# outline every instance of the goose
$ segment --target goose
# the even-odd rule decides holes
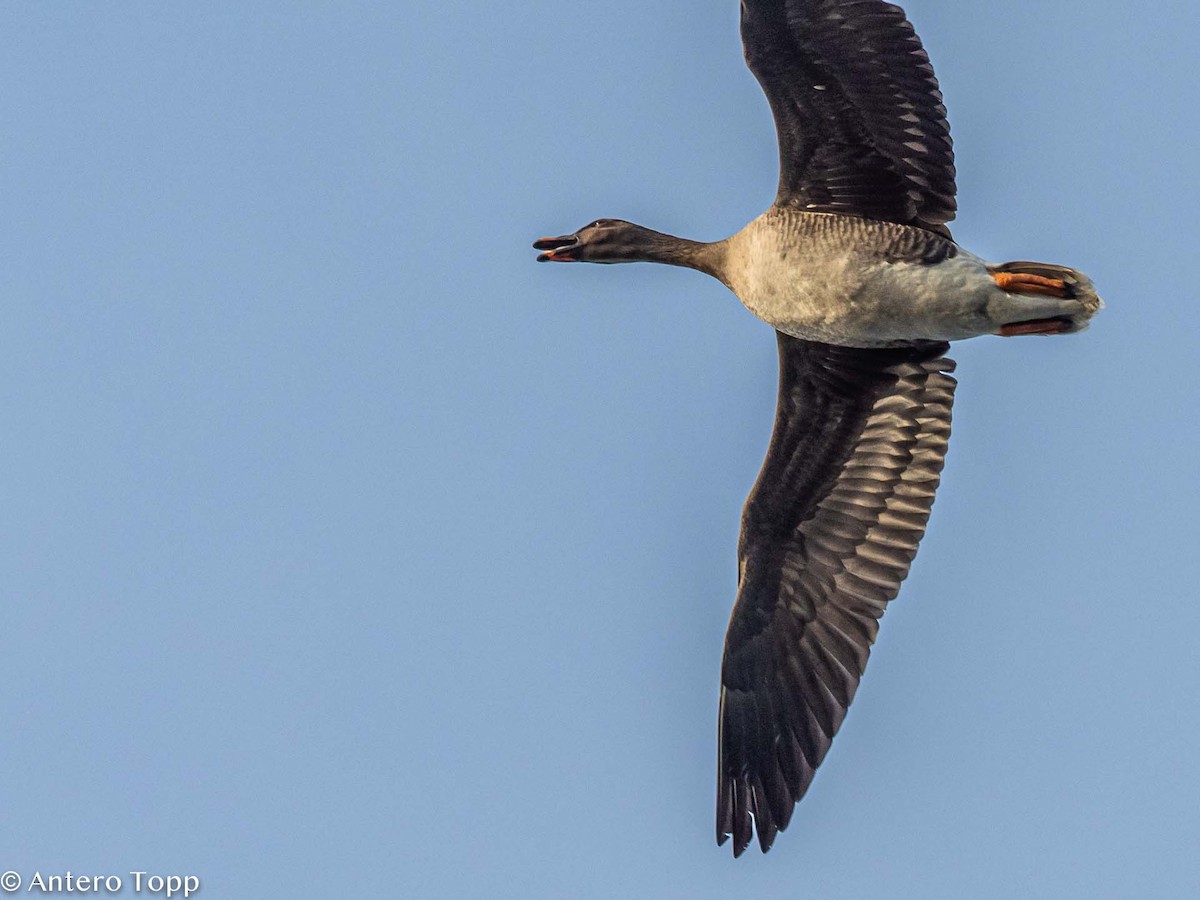
[[[776,329],[780,372],[775,422],[764,464],[743,509],[739,541],[737,591],[724,646],[720,680],[716,828],[718,845],[732,837],[735,858],[756,838],[764,854],[787,826],[842,722],[863,674],[881,617],[906,576],[926,527],[947,450],[956,380],[948,342],[984,335],[1058,335],[1082,331],[1102,305],[1090,278],[1067,266],[1027,262],[989,263],[956,244],[947,225],[957,213],[954,156],[942,95],[925,49],[901,7],[881,0],[741,0],[740,24],[746,62],[767,96],[777,132],[781,164],[777,195],[769,209],[730,238],[712,243],[683,239],[617,219],[600,219],[569,235],[538,239],[539,262],[653,262],[692,268],[720,280],[754,315]]]

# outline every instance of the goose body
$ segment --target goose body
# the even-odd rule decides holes
[[[1079,328],[1094,311],[1095,293],[1086,277],[1072,271],[1077,298],[1032,304],[1028,297],[1016,299],[998,286],[991,274],[993,267],[941,235],[917,227],[869,219],[773,207],[727,241],[719,275],[753,314],[783,333],[802,339],[858,347],[891,347],[911,344],[914,340],[953,341],[994,333],[1011,321],[1065,316]]]
[[[777,333],[780,379],[775,423],[763,467],[743,511],[738,551],[738,590],[725,641],[718,718],[717,841],[732,839],[735,857],[757,836],[764,853],[787,824],[826,754],[857,689],[884,610],[900,589],[924,532],[945,460],[956,383],[947,342],[984,335],[1064,334],[1083,330],[1102,304],[1088,276],[1066,266],[1029,262],[991,264],[956,245],[947,226],[957,209],[953,148],[936,79],[924,49],[900,7],[882,0],[741,0],[741,28],[747,64],[767,95],[779,137],[780,175],[776,200],[766,212],[726,240],[708,243],[673,237],[622,220],[600,219],[569,235],[535,241],[542,262],[647,262],[686,266],[717,278]]]

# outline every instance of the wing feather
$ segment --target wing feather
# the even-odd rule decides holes
[[[866,350],[806,342],[779,333],[780,388],[774,432],[762,470],[744,510],[739,551],[739,588],[725,644],[720,711],[717,834],[720,843],[733,834],[735,856],[744,851],[756,829],[761,848],[767,850],[810,784],[853,700],[884,610],[906,576],[927,522],[945,456],[955,383],[944,343],[906,349]]]
[[[776,122],[781,162],[777,204],[919,225],[941,232],[956,212],[954,154],[942,95],[924,47],[899,6],[879,0],[743,0],[741,23],[746,61],[766,94]]]

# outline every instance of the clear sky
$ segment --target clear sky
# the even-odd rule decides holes
[[[776,382],[774,336],[715,281],[668,267],[536,266],[529,241],[611,215],[704,240],[729,235],[770,204],[777,171],[767,103],[740,58],[736,2],[409,3],[0,4],[0,77],[0,871],[194,873],[212,897],[627,898],[1191,898],[1200,894],[1200,600],[1197,596],[1197,146],[1196,54],[1200,21],[1194,2],[911,0],[907,5],[940,74],[959,154],[960,242],[987,258],[1066,262],[1091,273],[1109,305],[1088,333],[1067,339],[979,339],[956,347],[961,385],[944,485],[912,574],[887,616],[859,696],[813,788],[771,853],[734,861],[713,843],[717,685],[723,634],[734,592],[737,519],[769,439]]]

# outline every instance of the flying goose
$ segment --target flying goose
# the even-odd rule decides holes
[[[643,261],[691,267],[721,280],[755,316],[777,329],[781,373],[776,418],[764,465],[744,507],[738,551],[738,589],[726,638],[721,674],[716,831],[719,845],[732,835],[734,856],[740,856],[756,834],[765,853],[807,790],[854,696],[887,603],[897,595],[925,529],[947,450],[955,385],[947,342],[982,335],[1065,334],[1082,330],[1102,305],[1088,277],[1065,266],[1020,262],[992,265],[956,245],[947,227],[957,211],[953,150],[941,94],[926,52],[901,8],[881,0],[741,0],[741,29],[746,61],[767,96],[776,124],[781,162],[777,198],[768,210],[732,237],[711,244],[686,240],[615,219],[600,219],[572,234],[535,241],[540,261],[613,263]]]

